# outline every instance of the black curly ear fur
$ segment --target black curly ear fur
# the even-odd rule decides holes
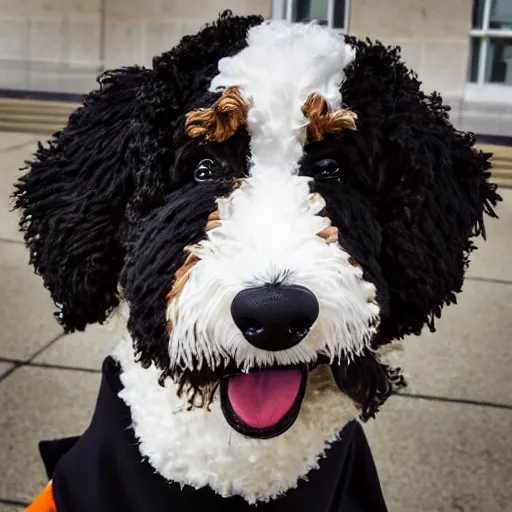
[[[360,418],[363,422],[375,417],[381,406],[388,399],[392,392],[404,387],[405,381],[399,368],[393,368],[378,361],[373,354],[367,353],[350,362],[339,362],[331,365],[331,370],[335,381],[340,389],[354,400],[360,410]]]
[[[99,80],[100,88],[86,96],[82,107],[71,115],[68,124],[62,132],[56,133],[47,146],[40,144],[32,161],[27,162],[29,171],[17,182],[15,194],[15,207],[22,211],[20,226],[25,233],[25,239],[36,273],[41,275],[54,301],[59,308],[58,318],[67,331],[83,330],[87,323],[102,322],[118,304],[117,281],[124,254],[118,239],[118,230],[123,219],[128,201],[134,189],[133,171],[136,165],[130,148],[135,139],[134,107],[143,84],[151,78],[152,71],[135,67],[105,73]]]
[[[347,70],[347,79],[342,87],[343,99],[359,115],[357,137],[364,139],[365,153],[373,173],[370,182],[376,185],[371,192],[382,229],[382,243],[379,259],[389,290],[389,315],[383,319],[376,345],[410,334],[420,334],[424,325],[434,330],[434,319],[440,316],[442,307],[456,301],[455,294],[461,291],[470,253],[474,248],[471,238],[480,235],[485,236],[484,213],[495,217],[494,208],[501,199],[494,184],[490,183],[490,155],[474,149],[475,135],[455,130],[449,119],[447,107],[438,93],[427,95],[422,92],[416,74],[408,70],[400,58],[400,49],[347,37],[347,42],[356,48],[357,57]]]
[[[107,72],[99,78],[100,89],[86,96],[83,107],[72,114],[65,129],[54,136],[47,146],[40,145],[32,161],[27,162],[29,171],[17,182],[15,194],[15,207],[23,212],[20,222],[36,273],[40,274],[59,310],[57,316],[67,331],[82,330],[90,323],[103,322],[118,304],[118,278],[127,248],[127,232],[140,216],[162,202],[169,189],[167,171],[173,161],[173,138],[180,125],[187,106],[205,95],[220,58],[240,51],[246,44],[247,31],[264,20],[260,16],[236,17],[226,10],[215,23],[208,25],[196,35],[185,37],[177,47],[153,59],[153,69],[133,67]]]
[[[456,302],[456,294],[461,291],[471,251],[475,248],[471,238],[481,235],[485,237],[484,214],[496,217],[494,208],[501,199],[494,184],[490,183],[490,155],[475,149],[475,135],[455,130],[448,117],[449,107],[444,106],[440,94],[424,94],[416,75],[401,60],[399,48],[347,37],[346,41],[356,49],[356,58],[346,69],[346,79],[341,88],[343,100],[358,116],[358,131],[346,134],[342,142],[351,153],[354,171],[352,190],[365,196],[373,206],[379,223],[380,247],[374,258],[379,263],[364,270],[366,277],[376,281],[382,316],[379,331],[372,343],[374,349],[410,334],[420,335],[424,325],[435,331],[434,319],[440,318],[442,307]],[[331,366],[336,382],[360,407],[362,420],[372,418],[391,393],[405,384],[398,371],[382,364],[373,352],[358,357],[349,364],[335,364]],[[343,204],[342,195],[332,192],[329,200],[334,204]],[[374,261],[367,253],[361,261]]]

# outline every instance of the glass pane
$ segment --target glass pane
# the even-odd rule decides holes
[[[345,16],[346,0],[334,0],[334,10],[332,24],[333,27],[347,29],[345,25]]]
[[[321,25],[327,25],[328,0],[295,0],[294,4],[293,21],[300,22],[305,22],[313,20],[317,20]]]
[[[487,56],[485,80],[486,82],[507,84],[508,85],[512,85],[512,39],[490,38]]]
[[[489,25],[491,29],[512,30],[512,0],[492,0],[491,6],[490,21]]]
[[[478,67],[480,51],[481,43],[481,39],[472,38],[470,44],[470,56],[469,79],[470,82],[478,82]]]
[[[485,0],[474,0],[473,4],[472,19],[472,27],[474,28],[481,29],[483,25],[483,19]]]

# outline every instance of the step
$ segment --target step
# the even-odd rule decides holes
[[[0,111],[19,112],[17,111],[46,112],[69,112],[74,110],[80,106],[80,103],[70,102],[63,102],[40,100],[13,99],[7,98],[0,98]]]
[[[22,99],[4,98],[0,98],[0,130],[6,130],[18,132],[30,132],[40,134],[50,135],[63,128],[66,124],[70,114],[78,108],[81,104],[74,102]]]
[[[507,178],[512,179],[512,168],[499,168],[493,167],[492,172],[492,176],[496,178]]]
[[[53,122],[37,123],[33,122],[23,123],[16,121],[3,121],[0,117],[0,131],[31,133],[38,134],[42,136],[48,137],[52,135],[56,132],[62,130],[66,123],[57,123]]]
[[[491,159],[492,165],[492,176],[491,181],[497,184],[501,188],[512,188],[512,147],[506,146],[501,146],[485,144],[477,146],[484,151],[494,153]]]
[[[508,178],[496,177],[492,177],[490,181],[498,185],[498,188],[511,189],[512,189],[512,175]]]
[[[28,111],[8,112],[10,111],[0,111],[0,120],[10,121],[31,122],[31,121],[44,123],[47,122],[52,122],[52,121],[60,123],[64,122],[65,124],[68,120],[69,116],[69,112],[57,113],[52,113],[52,115],[48,115],[48,113],[35,111]]]

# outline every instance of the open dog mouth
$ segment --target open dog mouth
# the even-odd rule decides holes
[[[244,436],[263,439],[274,437],[282,434],[293,425],[299,414],[306,390],[308,375],[308,368],[293,368],[278,367],[256,371],[246,374],[239,373],[234,375],[226,376],[221,380],[220,387],[221,406],[225,419],[232,428]]]

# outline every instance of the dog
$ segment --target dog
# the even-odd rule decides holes
[[[34,268],[43,279],[58,309],[56,315],[68,333],[104,321],[119,309],[126,320],[126,335],[105,361],[98,403],[89,429],[80,437],[40,444],[51,483],[31,507],[39,511],[158,511],[163,510],[386,511],[371,453],[358,420],[372,419],[393,391],[403,383],[400,371],[384,364],[378,349],[433,325],[443,307],[457,301],[476,236],[484,235],[484,214],[494,216],[500,197],[490,180],[490,155],[474,149],[475,135],[454,129],[440,95],[423,93],[416,75],[401,61],[399,49],[346,36],[315,23],[301,24],[234,16],[229,10],[194,36],[186,36],[175,48],[153,59],[152,68],[130,67],[106,72],[63,129],[37,151],[15,188],[15,204]]]

